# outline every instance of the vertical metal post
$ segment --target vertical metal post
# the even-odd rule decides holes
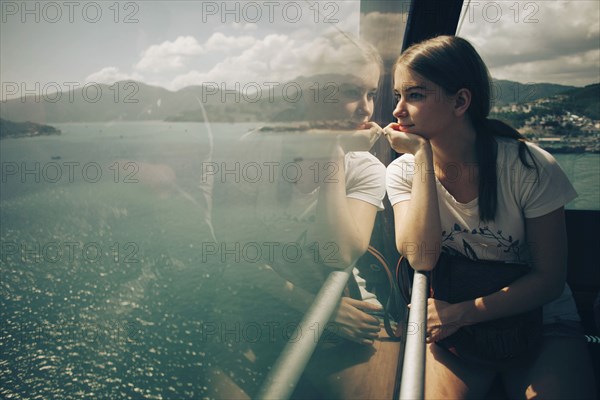
[[[411,299],[411,306],[409,315],[402,372],[402,378],[399,397],[401,399],[411,400],[424,398],[425,360],[426,350],[426,345],[425,341],[426,335],[427,308],[428,288],[428,278],[427,273],[415,271],[414,276]]]

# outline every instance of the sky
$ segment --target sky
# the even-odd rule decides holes
[[[296,1],[82,1],[0,1],[0,95],[3,100],[20,96],[28,90],[66,90],[93,82],[110,84],[118,80],[133,79],[175,91],[190,85],[215,82],[231,90],[238,83],[285,82],[310,73],[323,56],[318,38],[328,32],[340,30],[360,34],[360,2],[355,0],[337,1],[300,0]],[[493,77],[526,83],[545,82],[582,86],[600,81],[600,2],[583,0],[569,1],[512,1],[471,1],[469,7],[463,6],[464,17],[458,34],[472,41],[488,65]],[[392,15],[369,14],[363,17],[363,33],[368,31],[372,37],[385,37],[390,44],[382,52],[395,55],[402,40],[389,35],[406,21],[406,14]],[[406,11],[408,2],[404,2],[401,7]]]

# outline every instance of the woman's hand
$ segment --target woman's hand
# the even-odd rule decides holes
[[[466,325],[461,320],[460,304],[452,304],[439,300],[428,298],[427,321],[427,326],[426,343],[432,343],[441,340],[451,335],[463,326]]]
[[[339,135],[340,143],[344,151],[344,152],[357,151],[369,151],[382,134],[383,130],[376,122],[367,122],[358,127],[359,130],[351,134]]]
[[[331,322],[334,326],[333,330],[335,334],[358,343],[365,344],[372,344],[374,340],[378,337],[378,333],[381,328],[379,320],[364,311],[382,312],[382,308],[371,303],[346,297],[342,297],[341,301],[332,318]]]
[[[353,151],[368,151],[380,137],[384,130],[374,122],[366,122],[358,127],[359,130],[352,133],[339,134],[333,138],[330,144],[325,142],[323,148],[327,148],[326,146],[330,145],[328,157],[319,159],[317,156],[319,164],[316,166],[322,169],[321,173],[315,173],[315,176],[319,178],[314,180],[315,184],[322,184],[323,180],[330,183],[337,183],[341,181],[335,175],[344,171],[344,157],[346,153]],[[301,170],[313,171],[315,155],[313,152],[313,157],[310,162],[305,163],[306,167]],[[335,174],[331,174],[335,171]]]
[[[391,123],[383,129],[383,133],[393,150],[399,153],[409,153],[414,155],[421,148],[428,145],[429,141],[421,136],[411,133],[400,131],[398,123]]]

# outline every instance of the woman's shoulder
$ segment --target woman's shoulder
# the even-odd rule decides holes
[[[369,152],[367,151],[351,151],[345,154],[345,158],[348,160],[352,160],[356,162],[365,162],[383,165],[379,159]]]
[[[524,143],[528,151],[526,153],[526,159],[529,163],[532,157],[536,164],[540,166],[553,165],[557,163],[555,158],[548,152],[537,145],[529,141],[521,142],[515,139],[500,137],[496,137],[496,141],[498,145],[498,159],[506,162],[510,166],[520,157],[519,152],[519,147],[520,143]]]
[[[414,155],[406,153],[397,158],[390,163],[387,168],[386,178],[387,184],[389,190],[399,185],[411,184],[411,183],[416,172],[415,160]]]
[[[385,171],[385,167],[379,159],[369,152],[364,151],[347,152],[345,156],[345,161],[347,165],[354,167],[373,168],[377,170],[381,170]]]
[[[406,153],[399,157],[393,160],[388,166],[388,170],[397,168],[409,164],[414,164],[415,160],[413,154]]]
[[[545,150],[532,143],[524,142],[527,150],[524,154],[526,163],[520,159],[519,150],[519,141],[513,139],[497,138],[498,148],[498,180],[503,189],[499,193],[505,200],[512,196],[523,211],[524,218],[535,218],[551,212],[573,200],[577,195],[567,176],[555,158]]]
[[[415,164],[415,160],[414,155],[406,153],[392,161],[387,168],[387,179],[400,179],[408,181],[411,181],[416,169]]]

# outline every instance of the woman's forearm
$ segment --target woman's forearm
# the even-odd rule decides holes
[[[257,276],[260,276],[263,283],[260,287],[262,291],[277,299],[287,306],[296,310],[302,313],[306,312],[314,300],[314,295],[290,282],[267,265],[264,264],[257,267]]]
[[[555,284],[549,281],[548,277],[544,274],[540,272],[532,272],[499,291],[487,296],[482,297],[456,304],[458,311],[461,315],[460,319],[465,325],[469,325],[505,317],[529,311],[545,304],[553,300],[559,296],[562,291],[558,292],[555,289]]]
[[[399,252],[407,257],[412,267],[417,270],[431,270],[436,264],[440,254],[441,238],[441,226],[437,193],[433,163],[433,153],[429,141],[424,141],[423,145],[415,152],[415,172],[412,185],[411,198],[407,207],[402,210],[402,215],[395,215],[396,225],[395,223],[396,244]]]
[[[458,303],[465,322],[470,324],[516,314],[530,310],[547,303],[560,296],[564,289],[566,277],[567,255],[567,241],[563,207],[541,217],[526,220],[527,243],[530,249],[532,272],[519,279],[503,290],[484,297],[463,303]]]
[[[311,237],[316,238],[321,251],[328,247],[324,253],[332,255],[323,259],[324,263],[334,268],[345,268],[364,253],[368,248],[373,221],[360,221],[359,216],[355,215],[350,205],[350,201],[346,196],[346,186],[344,160],[343,155],[336,161],[338,172],[334,178],[320,185],[317,207],[315,228],[311,231]],[[334,256],[332,251],[336,252]]]

